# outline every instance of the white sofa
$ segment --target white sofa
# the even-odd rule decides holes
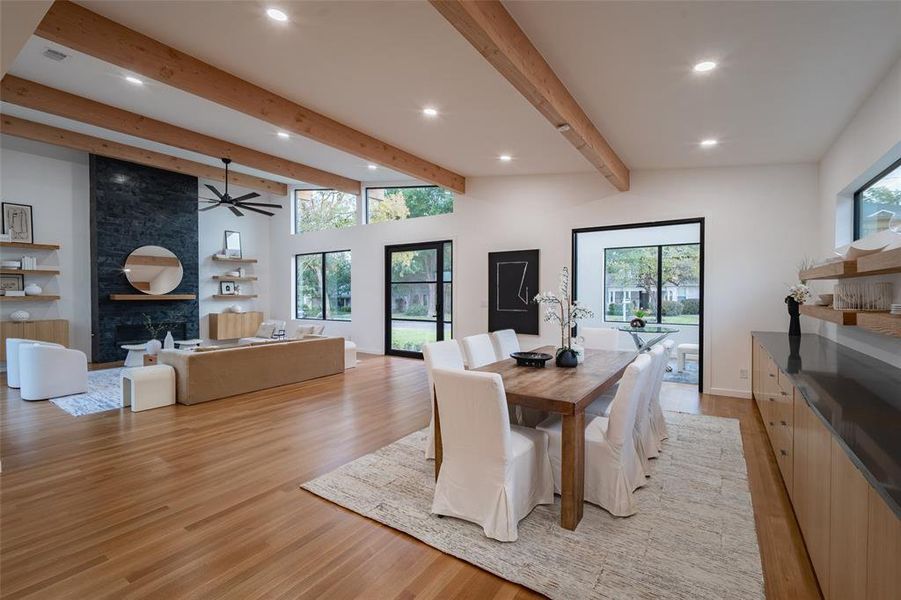
[[[30,401],[47,399],[87,392],[88,388],[87,365],[87,357],[83,352],[62,347],[43,344],[19,344],[19,373],[21,399]]]
[[[7,382],[8,387],[16,389],[20,388],[20,372],[19,349],[23,344],[37,344],[63,348],[61,345],[49,342],[19,338],[8,338],[6,341]]]

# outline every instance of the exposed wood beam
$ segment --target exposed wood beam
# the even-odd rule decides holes
[[[244,80],[68,1],[57,0],[35,31],[36,35],[176,88],[238,111],[276,126],[408,175],[461,193],[465,192],[465,177],[384,142]]]
[[[627,168],[512,17],[498,0],[481,1],[459,0],[430,0],[432,5],[522,94],[558,129],[568,124],[568,129],[560,131],[618,190],[625,191],[629,189],[630,174]]]
[[[361,182],[352,179],[258,151],[101,103],[7,74],[0,83],[0,97],[3,101],[126,134],[210,156],[230,158],[236,163],[305,182],[357,195],[361,194]]]
[[[211,180],[225,181],[224,169],[132,146],[46,125],[3,114],[0,118],[0,133],[78,150],[110,158],[118,159]],[[237,172],[229,171],[229,183],[240,186],[264,191],[283,196],[287,195],[287,184]]]

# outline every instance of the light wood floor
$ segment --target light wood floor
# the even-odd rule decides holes
[[[47,402],[25,403],[3,385],[0,394],[0,457],[0,597],[5,598],[326,598],[531,598],[537,595],[299,489],[300,484],[427,425],[429,412],[423,363],[399,358],[365,357],[359,367],[345,374],[190,407],[178,405],[136,414],[119,410],[75,419]],[[665,385],[666,408],[740,419],[768,598],[819,598],[819,593],[762,424],[751,401],[699,395],[689,386]]]

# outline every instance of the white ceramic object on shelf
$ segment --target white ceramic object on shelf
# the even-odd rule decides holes
[[[159,340],[155,339],[151,339],[146,343],[145,350],[148,355],[157,355],[162,348],[162,344]]]
[[[174,349],[175,347],[174,339],[171,333],[171,331],[167,331],[167,333],[164,339],[163,348],[168,349]]]
[[[228,310],[233,313],[243,313],[244,311],[243,307],[237,304],[234,304],[230,306],[229,305]]]
[[[855,246],[852,244],[843,252],[836,251],[837,255],[844,260],[856,260],[862,257],[880,252],[886,248],[889,244],[883,244],[874,248],[863,248]]]
[[[13,312],[10,316],[11,320],[16,321],[26,321],[31,317],[29,312],[22,310]]]
[[[40,295],[43,291],[41,287],[33,283],[27,285],[24,290],[26,295],[33,296]]]

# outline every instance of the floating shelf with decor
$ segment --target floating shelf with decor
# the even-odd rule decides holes
[[[213,275],[212,280],[223,281],[248,282],[257,281],[259,277],[253,276],[246,276],[242,277],[238,276],[235,277],[226,275]]]
[[[41,295],[11,296],[0,296],[0,302],[43,302],[60,300],[60,295],[39,294]]]
[[[196,300],[196,294],[164,294],[160,295],[144,294],[110,294],[110,300],[117,301],[175,301]]]
[[[247,258],[227,257],[219,255],[213,255],[212,260],[220,262],[241,263],[249,264],[258,263],[257,259],[253,258]]]
[[[54,277],[61,274],[58,268],[39,268],[25,269],[6,266],[0,268],[0,275],[21,275],[25,282],[25,276],[32,277]],[[53,252],[60,250],[60,244],[51,244],[1,241],[0,250],[19,250]],[[57,294],[46,293],[42,293],[23,296],[5,296],[0,297],[3,302],[47,302],[58,301],[61,297]],[[10,259],[14,261],[18,260],[20,267],[25,260],[23,256],[22,260]]]
[[[799,280],[841,279],[846,278],[901,273],[901,247],[868,255],[855,260],[838,261],[804,270],[799,272]]]
[[[18,242],[9,242],[5,241],[0,243],[0,248],[5,248],[29,250],[37,250],[52,251],[61,249],[59,244],[42,244]]]
[[[896,337],[901,337],[901,315],[893,315],[888,312],[861,311],[849,310],[837,310],[830,307],[811,305],[800,305],[800,314],[806,316],[830,322],[844,326],[853,326],[880,334]]]
[[[18,274],[55,276],[60,274],[60,271],[55,269],[22,269],[4,268],[0,268],[0,274]]]
[[[255,294],[248,295],[240,294],[215,294],[212,298],[219,300],[241,300],[254,299],[259,296]]]

